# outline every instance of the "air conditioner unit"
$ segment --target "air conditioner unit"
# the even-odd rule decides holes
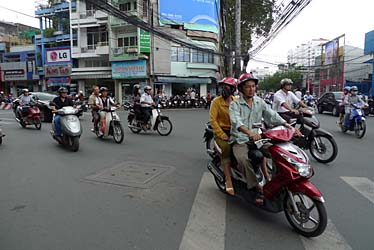
[[[138,49],[136,48],[129,48],[125,51],[130,54],[134,54],[138,53]]]
[[[124,54],[122,53],[124,52],[123,48],[114,48],[113,50],[113,54],[116,55]]]

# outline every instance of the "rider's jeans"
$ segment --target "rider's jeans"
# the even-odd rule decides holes
[[[54,122],[55,134],[55,135],[60,136],[62,135],[61,122],[61,116],[59,115],[55,115],[53,122]]]

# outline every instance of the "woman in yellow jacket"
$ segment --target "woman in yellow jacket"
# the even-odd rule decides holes
[[[222,152],[221,164],[222,164],[224,168],[226,191],[229,195],[234,195],[234,191],[230,173],[231,161],[231,145],[229,144],[231,123],[230,124],[229,108],[230,104],[234,99],[233,95],[236,90],[237,83],[236,79],[230,77],[226,77],[219,82],[222,88],[222,92],[221,96],[214,98],[211,104],[210,113],[210,122],[213,129],[214,138],[219,147],[221,148]]]

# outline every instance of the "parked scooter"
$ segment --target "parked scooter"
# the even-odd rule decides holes
[[[115,111],[118,108],[112,107],[109,109],[104,109],[99,112],[100,117],[100,121],[98,125],[99,129],[98,131],[94,131],[95,134],[100,138],[106,138],[109,136],[113,136],[114,139],[116,143],[122,143],[122,142],[124,138],[124,131],[120,121],[120,118]]]
[[[128,119],[128,126],[133,133],[140,133],[142,130],[147,131],[152,130],[156,130],[161,136],[165,136],[169,135],[172,131],[173,126],[168,116],[162,114],[159,107],[160,104],[158,104],[158,107],[152,109],[152,116],[148,124],[145,124],[143,116],[140,111],[135,111],[134,106],[128,103],[124,105],[125,110],[129,110]]]
[[[20,115],[21,116],[17,117],[17,113],[15,120],[24,128],[28,125],[34,125],[36,129],[40,130],[42,126],[41,118],[40,117],[41,113],[39,108],[37,107],[35,103],[31,102],[29,105],[25,105],[21,107]]]
[[[320,128],[320,123],[313,110],[311,109],[303,109],[299,109],[300,113],[299,119],[293,119],[300,125],[299,129],[303,136],[304,137],[296,137],[293,139],[293,143],[298,146],[305,150],[309,150],[311,155],[319,162],[324,163],[328,163],[333,161],[337,156],[338,152],[338,148],[332,134]]]
[[[290,143],[295,133],[295,129],[289,129],[282,126],[279,126],[262,133],[263,139],[256,142],[257,149],[261,148],[265,142],[270,142],[273,144],[268,148],[272,158],[267,160],[271,166],[272,180],[267,182],[261,170],[262,155],[252,154],[250,159],[254,168],[258,182],[262,185],[265,199],[263,205],[256,205],[255,199],[257,194],[255,190],[248,190],[244,174],[240,172],[236,160],[232,161],[231,173],[235,194],[248,202],[254,204],[261,208],[270,212],[277,213],[284,211],[286,218],[296,232],[306,237],[315,237],[321,235],[324,231],[326,227],[328,218],[324,204],[324,199],[321,193],[309,180],[314,173],[307,156],[302,149]],[[226,194],[223,166],[221,166],[221,152],[217,144],[214,142],[214,148],[209,154],[212,158],[207,167],[214,177],[218,189]],[[260,128],[262,124],[256,124],[255,128]]]
[[[348,120],[344,123],[341,126],[341,130],[344,134],[347,130],[354,131],[357,138],[362,139],[366,132],[366,125],[365,112],[362,110],[367,106],[358,103],[356,104],[351,104],[352,107],[350,111],[350,116]]]
[[[5,137],[5,133],[4,135],[1,128],[0,131],[0,145],[1,145],[3,141],[3,137]]]
[[[62,137],[56,136],[55,133],[55,129],[54,122],[52,122],[52,130],[50,131],[52,136],[58,143],[63,145],[71,150],[75,152],[79,150],[79,140],[82,133],[82,129],[79,118],[77,117],[78,109],[71,107],[64,107],[54,112],[61,116],[61,125]]]

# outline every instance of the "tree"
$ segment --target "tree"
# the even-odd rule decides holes
[[[274,0],[243,0],[241,3],[241,48],[240,50],[242,55],[246,55],[248,51],[252,46],[252,36],[260,36],[265,35],[269,32],[274,21],[273,17],[275,2]],[[224,52],[227,54],[232,55],[235,46],[235,0],[221,0],[221,5],[223,9],[226,27],[222,42]],[[227,71],[230,62],[229,60],[225,60],[225,68]],[[245,66],[250,58],[245,56],[244,59]],[[224,73],[228,75],[229,71]]]
[[[285,78],[290,78],[294,83],[294,88],[300,88],[302,83],[302,76],[300,72],[296,70],[291,70],[283,72],[279,71],[272,75],[273,76],[265,77],[265,79],[261,80],[259,84],[259,89],[262,90],[271,91],[275,91],[280,88],[280,81]]]

